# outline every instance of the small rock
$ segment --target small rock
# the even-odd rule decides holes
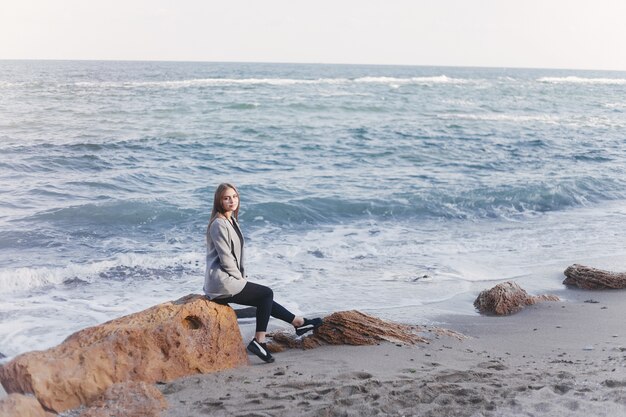
[[[626,288],[626,273],[616,273],[576,264],[575,264],[568,267],[564,272],[566,278],[563,282],[564,285],[575,286],[585,289],[601,289],[610,288],[615,289]]]
[[[411,278],[412,283],[413,282],[416,282],[422,280],[427,281],[431,281],[432,279],[432,277],[426,274],[421,276]]]
[[[594,347],[590,345],[583,347],[584,352],[585,351],[589,351],[594,350]]]
[[[511,281],[507,281],[497,285],[490,289],[482,291],[478,296],[474,302],[474,306],[482,313],[501,315],[506,315],[514,313],[520,310],[526,306],[534,304],[541,301],[559,301],[558,297],[549,295],[531,296],[517,284]]]

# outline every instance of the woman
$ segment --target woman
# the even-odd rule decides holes
[[[219,184],[215,192],[212,212],[207,231],[207,266],[205,276],[204,291],[209,299],[221,304],[234,303],[256,307],[256,331],[254,339],[248,344],[247,349],[266,362],[273,362],[274,358],[267,349],[265,340],[267,327],[270,315],[292,324],[295,328],[296,334],[301,335],[320,326],[322,322],[321,318],[307,319],[293,314],[279,304],[273,301],[273,292],[270,288],[247,281],[244,266],[244,239],[238,223],[239,203],[239,195],[235,186],[227,183]]]

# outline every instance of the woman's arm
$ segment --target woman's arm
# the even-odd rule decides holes
[[[228,226],[217,219],[214,220],[209,229],[210,237],[217,251],[222,269],[230,275],[238,279],[243,279],[241,272],[237,266],[237,261],[231,250],[231,241],[229,234]]]

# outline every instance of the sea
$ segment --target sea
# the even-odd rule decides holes
[[[472,304],[479,291],[512,279],[532,294],[555,293],[568,300],[562,284],[564,268],[574,263],[626,271],[626,72],[538,69],[190,62],[39,61],[0,61],[0,352],[5,361],[23,352],[53,347],[77,330],[202,290],[205,262],[205,234],[215,188],[223,181],[237,185],[241,198],[240,220],[246,240],[246,265],[250,280],[272,287],[276,299],[296,313],[313,316],[354,308],[387,319],[416,324],[435,323],[442,314],[478,315]]]

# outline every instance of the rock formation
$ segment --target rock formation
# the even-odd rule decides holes
[[[474,302],[474,306],[482,313],[501,315],[506,315],[514,313],[520,310],[526,306],[534,304],[541,301],[559,301],[558,297],[549,295],[531,296],[517,284],[510,281],[508,281],[497,285],[491,289],[482,291],[478,296]]]
[[[563,284],[571,286],[576,286],[583,289],[621,289],[626,288],[626,273],[616,273],[593,268],[577,264],[575,264],[568,267],[564,272],[566,278],[563,282]]]
[[[163,395],[155,386],[142,382],[128,382],[115,384],[111,386],[97,399],[88,405],[88,408],[82,411],[79,417],[100,417],[121,416],[144,417],[159,417],[162,411],[167,408],[167,403]]]
[[[51,417],[56,415],[54,414],[46,412],[35,397],[12,393],[0,401],[0,417]]]
[[[46,409],[59,412],[91,402],[112,385],[119,382],[142,381],[153,383],[157,381],[168,381],[191,374],[211,372],[247,364],[248,360],[234,312],[231,308],[214,303],[199,295],[190,295],[175,301],[157,305],[146,310],[79,331],[54,348],[22,354],[0,368],[0,381],[8,392],[32,393]]]
[[[414,344],[418,342],[426,342],[427,340],[417,335],[418,327],[385,321],[358,311],[353,310],[334,313],[324,318],[324,324],[317,329],[313,334],[303,338],[296,338],[292,333],[276,332],[271,335],[273,341],[267,346],[271,351],[276,352],[288,348],[301,348],[308,349],[328,344],[333,345],[373,345],[384,341],[407,344]]]

